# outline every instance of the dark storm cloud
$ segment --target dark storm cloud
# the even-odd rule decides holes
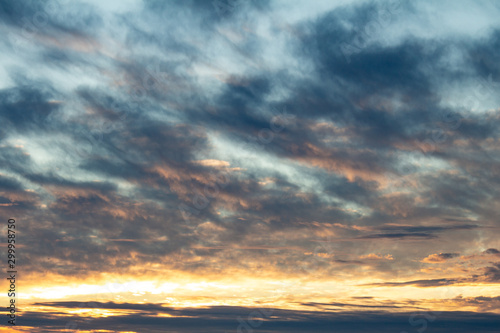
[[[302,83],[309,91],[302,91],[300,86],[295,90],[294,99],[290,101],[291,111],[297,114],[307,109],[308,113],[300,116],[315,117],[319,113],[341,125],[356,128],[356,138],[362,141],[364,146],[373,146],[379,149],[378,154],[384,154],[386,148],[394,148],[395,144],[407,144],[415,150],[419,150],[418,146],[414,143],[415,139],[423,140],[430,137],[429,125],[442,121],[441,117],[452,113],[438,105],[439,97],[433,92],[434,78],[422,70],[444,56],[440,51],[428,56],[424,51],[429,40],[411,40],[397,46],[385,48],[375,45],[368,45],[361,51],[353,55],[350,63],[346,62],[341,46],[343,40],[353,37],[341,21],[357,22],[361,26],[369,21],[369,13],[376,13],[377,9],[363,8],[356,11],[340,9],[326,15],[310,27],[305,28],[307,36],[300,48],[299,54],[316,62],[319,73],[316,81]],[[486,138],[493,128],[498,128],[498,124],[493,125],[484,123],[479,124],[476,116],[463,124],[457,135],[469,138]],[[391,112],[390,102],[398,93],[405,97],[403,110],[397,113]],[[456,73],[443,67],[443,76],[453,77]],[[473,45],[464,43],[465,50],[472,49]],[[386,109],[379,109],[382,103],[387,104]],[[321,85],[313,86],[317,81],[321,81]],[[383,164],[376,163],[376,167],[384,167]],[[478,129],[471,131],[472,126]]]
[[[27,22],[26,17],[33,17],[37,12],[43,10],[43,3],[35,1],[24,1],[24,2],[5,0],[0,5],[0,15],[5,23],[21,26]]]
[[[198,308],[175,310],[155,304],[137,304],[89,303],[88,308],[140,311],[138,314],[128,314],[94,318],[89,318],[65,315],[61,316],[63,309],[82,308],[81,304],[71,302],[63,303],[46,303],[38,305],[50,306],[43,315],[32,312],[24,312],[22,325],[39,327],[48,331],[63,328],[67,323],[72,323],[81,330],[96,326],[102,329],[114,329],[141,330],[141,332],[160,332],[167,328],[184,332],[217,332],[226,331],[243,332],[257,329],[261,332],[331,332],[332,327],[350,333],[360,333],[366,331],[366,327],[370,327],[370,332],[381,332],[419,329],[428,322],[422,318],[429,318],[429,313],[425,312],[401,313],[391,313],[383,311],[369,311],[347,312],[283,310],[274,308],[257,309],[253,308],[221,306],[217,307]],[[500,317],[495,314],[482,314],[470,312],[441,312],[438,317],[433,315],[428,327],[429,331],[439,333],[449,332],[450,328],[455,332],[489,332],[496,327]],[[167,313],[174,317],[157,317],[158,313]],[[270,320],[269,313],[273,316]]]
[[[0,176],[0,188],[3,190],[11,191],[20,190],[23,188],[21,183],[20,183],[14,179],[6,177]]]
[[[371,108],[367,110],[357,103],[360,99],[377,95],[381,96],[401,93],[410,99],[406,102],[422,104],[433,98],[428,78],[419,71],[419,65],[422,60],[421,41],[408,41],[395,47],[383,48],[379,46],[369,47],[353,56],[352,62],[347,63],[341,48],[343,42],[357,36],[342,23],[348,22],[361,29],[377,11],[374,4],[353,10],[342,8],[322,16],[310,27],[306,28],[306,35],[302,39],[299,54],[314,61],[318,71],[318,78],[323,82],[306,91],[299,90],[294,95],[295,107],[294,111],[298,112],[312,109],[310,105],[301,107],[300,101],[309,101],[323,104],[313,105],[312,112],[303,115],[322,115],[345,124],[358,124],[358,129],[365,144],[387,143],[396,139],[406,139],[408,125],[419,126],[426,122],[430,114],[428,108],[417,110],[409,110],[398,115]]]
[[[473,43],[473,47],[470,48],[469,55],[471,61],[476,71],[482,76],[487,77],[491,74],[493,81],[500,81],[500,68],[498,64],[499,58],[498,49],[500,45],[500,31],[494,30],[489,35],[487,40],[483,40]]]
[[[2,90],[0,92],[0,116],[5,127],[16,128],[21,131],[26,131],[46,120],[59,106],[55,103],[51,103],[52,95],[48,92],[33,86],[25,86]]]
[[[228,82],[226,89],[216,101],[217,109],[213,114],[205,112],[201,114],[197,114],[191,119],[195,122],[199,121],[197,117],[205,117],[204,122],[214,123],[211,125],[215,127],[224,126],[225,130],[230,132],[235,131],[239,131],[250,134],[269,126],[269,120],[260,117],[255,114],[255,109],[264,105],[264,99],[269,92],[270,87],[270,83],[268,79],[264,77],[258,78],[245,78],[246,82]],[[239,112],[235,118],[234,114],[235,109]]]
[[[486,250],[482,253],[487,254],[500,254],[500,251],[496,249],[492,248]]]
[[[500,282],[500,262],[496,262],[498,263],[493,263],[493,266],[486,267],[484,270],[484,275],[487,281],[490,282]]]
[[[31,165],[31,161],[30,157],[25,154],[21,148],[15,147],[5,146],[0,148],[0,161],[2,162],[2,166],[7,169],[12,170],[18,170],[19,173],[23,174],[27,173]]]

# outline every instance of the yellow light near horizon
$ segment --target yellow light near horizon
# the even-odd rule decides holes
[[[380,279],[353,280],[348,283],[344,280],[315,280],[311,281],[296,279],[253,279],[244,277],[239,280],[201,280],[192,277],[184,281],[164,282],[158,277],[150,281],[137,281],[132,277],[123,276],[118,279],[108,279],[114,282],[84,284],[73,283],[61,286],[27,286],[21,298],[31,303],[47,301],[51,301],[108,302],[138,304],[153,303],[176,308],[215,306],[221,305],[232,306],[252,306],[280,307],[291,309],[307,309],[302,303],[313,302],[329,304],[342,301],[355,307],[358,302],[355,297],[373,297],[372,305],[383,304],[380,302],[391,302],[403,305],[402,312],[409,300],[418,300],[424,307],[446,309],[459,306],[454,299],[458,297],[497,296],[500,292],[500,285],[484,284],[455,285],[434,287],[368,285],[380,282]],[[66,309],[66,313],[91,313],[91,309],[85,309],[85,303],[81,309]],[[103,316],[115,315],[120,311],[104,309]],[[467,305],[462,302],[460,306],[464,309]],[[439,300],[448,300],[439,304]]]

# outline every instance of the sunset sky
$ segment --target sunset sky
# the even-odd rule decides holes
[[[133,332],[212,333],[217,332],[461,333],[500,332],[500,1],[231,0],[48,0],[0,0],[0,214],[2,221],[1,332]],[[7,219],[16,219],[17,311],[16,326],[7,325]]]

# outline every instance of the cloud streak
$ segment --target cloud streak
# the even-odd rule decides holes
[[[431,3],[349,1],[319,3],[273,1],[222,2],[228,6],[214,7],[220,1],[50,1],[46,2],[5,0],[0,3],[0,45],[4,51],[0,58],[0,212],[22,224],[22,258],[29,298],[45,301],[36,285],[46,273],[52,277],[46,284],[106,285],[110,275],[122,285],[147,273],[153,279],[174,284],[155,295],[150,284],[147,298],[196,292],[219,297],[219,305],[230,303],[231,293],[202,284],[234,282],[255,303],[268,293],[255,287],[263,280],[276,282],[275,288],[283,295],[311,280],[314,298],[300,303],[328,304],[323,295],[356,292],[359,297],[376,297],[384,287],[392,291],[391,297],[399,298],[401,288],[423,291],[448,288],[464,311],[476,297],[497,298],[499,277],[498,254],[499,141],[500,115],[498,92],[500,85],[498,3],[489,0],[480,5],[470,1]],[[167,324],[182,332],[215,325],[213,331],[230,329],[234,319],[210,317],[209,311],[252,311],[241,304],[242,308],[190,309],[202,318],[192,325],[181,316],[149,318],[152,332]],[[330,324],[357,332],[363,325],[348,326],[347,313],[331,318],[320,313],[290,312],[300,331],[322,331]],[[384,317],[394,321],[383,332],[402,324],[405,317],[366,313],[366,325],[382,330]],[[26,322],[50,330],[62,321],[54,312],[47,320],[35,311],[26,313]],[[263,331],[293,330],[283,317],[265,323]],[[106,300],[139,301],[140,293],[127,290]],[[140,322],[128,313],[119,315],[120,328]],[[464,331],[468,327],[452,324],[455,312],[433,329],[444,331],[445,323]],[[104,327],[113,327],[118,318],[95,318]],[[156,310],[135,309],[152,317]],[[478,315],[488,326],[493,317]],[[474,288],[492,288],[488,295]]]

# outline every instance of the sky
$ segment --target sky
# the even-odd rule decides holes
[[[2,332],[141,332],[235,332],[444,333],[497,332],[500,325],[500,130],[500,2],[494,1],[236,0],[91,0],[0,0],[0,205],[3,269],[7,271],[8,219],[16,220],[16,326],[7,324],[9,280],[1,278]]]

